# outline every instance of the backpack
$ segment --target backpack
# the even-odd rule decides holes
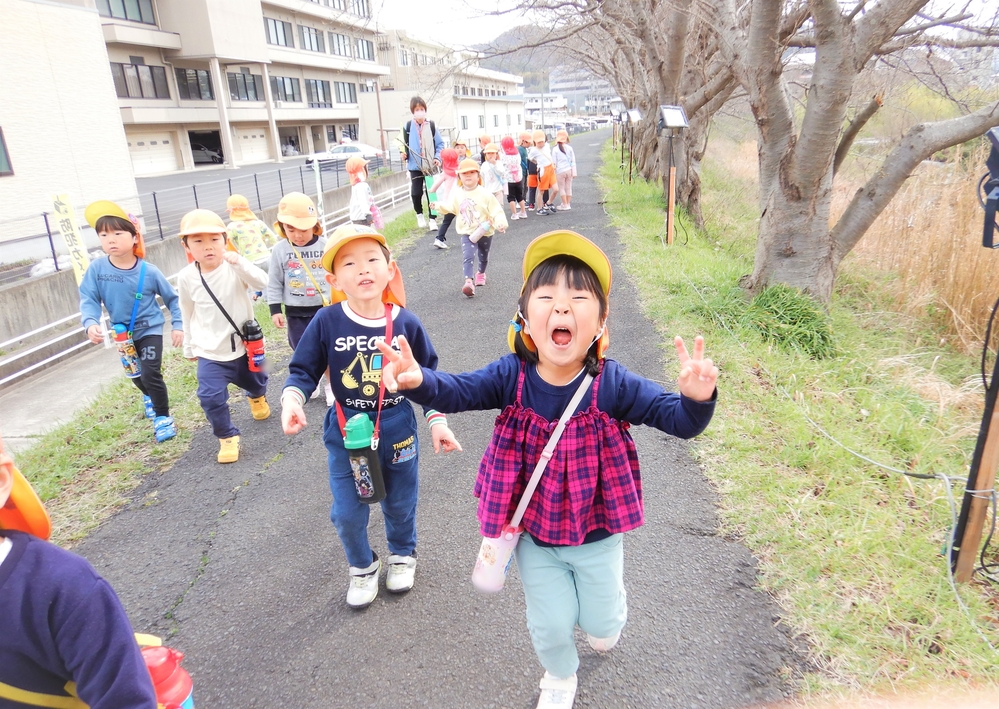
[[[408,120],[403,126],[402,131],[403,144],[405,147],[405,152],[408,156],[409,150],[409,132],[412,124],[412,120]],[[433,138],[436,139],[436,127],[434,122],[428,119],[430,125]]]
[[[506,155],[504,154],[502,159],[507,169],[508,177],[508,181],[514,183],[520,182],[523,177],[521,162],[519,153],[515,155]]]

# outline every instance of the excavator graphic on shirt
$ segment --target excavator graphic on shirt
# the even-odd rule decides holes
[[[341,370],[341,379],[343,386],[349,389],[359,389],[362,395],[369,398],[375,396],[381,381],[382,367],[382,354],[377,352],[370,354],[370,360],[363,352],[359,352],[345,369]],[[359,369],[360,381],[356,377]]]

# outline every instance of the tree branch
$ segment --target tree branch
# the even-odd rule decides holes
[[[841,139],[834,158],[833,168],[834,176],[845,159],[857,136],[863,127],[883,104],[883,94],[878,94],[865,106],[849,124]]]

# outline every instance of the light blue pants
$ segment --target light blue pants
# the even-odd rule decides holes
[[[518,542],[515,555],[525,594],[528,626],[537,656],[546,670],[555,677],[568,678],[576,672],[579,662],[574,637],[575,625],[598,639],[612,636],[624,627],[627,617],[626,594],[623,583],[623,534],[617,534],[603,540],[575,547],[544,547],[536,545],[527,533]]]

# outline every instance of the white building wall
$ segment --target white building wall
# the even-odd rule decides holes
[[[5,28],[0,54],[3,79],[0,83],[0,121],[14,174],[0,178],[0,220],[4,221],[52,211],[52,195],[66,192],[78,209],[97,199],[120,199],[136,195],[137,191],[107,57],[101,25],[93,0],[82,0],[78,3],[36,2],[29,0],[4,0],[0,9],[0,25]],[[26,235],[14,229],[0,229],[0,241]],[[122,205],[139,211],[137,201]]]

